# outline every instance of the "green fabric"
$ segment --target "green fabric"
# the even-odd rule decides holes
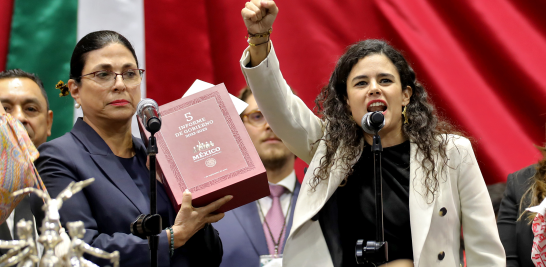
[[[54,114],[52,133],[48,140],[58,137],[71,130],[73,125],[74,103],[70,96],[59,98],[59,90],[55,89],[56,83],[60,80],[67,81],[69,74],[69,64],[71,55],[77,41],[77,10],[78,0],[15,0],[11,29],[9,49],[7,61],[7,69],[19,68],[25,71],[37,74],[43,82],[49,99],[50,107]]]

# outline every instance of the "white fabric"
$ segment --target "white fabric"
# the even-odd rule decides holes
[[[411,142],[409,209],[415,267],[441,266],[459,266],[459,256],[461,225],[464,229],[464,237],[468,266],[495,267],[506,265],[505,253],[500,240],[489,195],[470,143],[467,139],[454,135],[440,136],[450,140],[446,150],[449,166],[443,169],[440,162],[435,167],[438,171],[443,170],[439,179],[439,187],[434,199],[423,199],[426,194],[423,184],[425,176],[420,166],[422,155],[416,153],[417,145]],[[278,60],[272,45],[268,58],[256,67],[250,68],[245,67],[251,59],[247,49],[243,54],[240,64],[247,83],[250,87],[261,111],[265,114],[272,129],[295,155],[311,165],[304,178],[296,206],[290,235],[285,246],[283,266],[333,266],[332,262],[319,222],[311,220],[321,209],[343,180],[345,174],[337,164],[332,165],[329,178],[318,185],[315,191],[311,191],[309,184],[313,177],[313,170],[319,167],[319,160],[325,155],[326,147],[323,141],[313,147],[313,143],[324,135],[323,122],[307,107],[303,101],[293,94],[280,72]],[[439,213],[441,208],[447,208],[447,214],[442,217]],[[438,260],[438,253],[445,252],[443,260]],[[334,158],[340,157],[339,149]]]
[[[182,97],[183,98],[213,87],[216,85],[212,84],[196,79],[192,85],[190,87],[184,94]],[[232,102],[234,105],[239,115],[248,107],[248,104],[240,99],[229,93],[228,93]]]
[[[539,205],[527,208],[526,210],[527,210],[534,213],[539,213],[543,215],[545,215],[546,211],[546,197]]]
[[[5,223],[6,223],[9,229],[12,239],[16,239],[18,237],[15,237],[14,232],[14,216],[15,212],[13,210],[7,219]]]
[[[290,216],[289,208],[291,196],[295,188],[296,178],[295,171],[292,171],[288,176],[276,184],[282,186],[288,189],[281,195],[280,199],[281,203],[281,207],[286,220],[288,221]],[[272,205],[272,199],[269,195],[258,200],[259,206],[257,202],[256,205],[261,209],[262,213],[259,214],[262,225],[264,223],[264,219],[262,215],[266,215]],[[296,203],[292,203],[293,206]],[[269,183],[272,184],[274,183]]]
[[[101,30],[110,30],[115,31],[127,38],[134,48],[139,64],[139,68],[145,69],[144,14],[144,4],[143,0],[78,0],[77,38],[79,40],[90,32]],[[132,125],[132,132],[134,136],[140,137],[136,116],[133,116]],[[142,99],[146,97],[146,74],[144,74],[144,78],[140,86]],[[74,123],[78,117],[84,116],[81,109],[75,109],[74,116]]]
[[[37,240],[39,237],[39,235],[37,231],[36,224],[36,220],[34,216],[33,217],[34,228],[36,239],[36,246],[38,254],[38,257],[41,258],[43,254],[44,248],[44,246],[39,242]]]

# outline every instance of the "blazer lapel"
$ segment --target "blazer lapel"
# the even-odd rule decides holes
[[[267,242],[265,236],[262,224],[260,218],[258,214],[258,208],[256,202],[252,202],[233,210],[235,216],[244,230],[250,240],[258,255],[265,255],[269,254],[267,246]]]
[[[312,192],[309,183],[314,177],[314,170],[318,168],[320,160],[313,160],[309,166],[308,170],[301,185],[301,189],[302,194],[299,194],[296,206],[295,216],[290,234],[296,231],[306,222],[310,220],[319,212],[341,183],[346,174],[342,169],[341,162],[336,160],[341,157],[339,148],[334,157],[335,163],[330,170],[330,175],[326,182],[322,180]],[[326,146],[323,141],[321,141],[313,158],[317,158],[319,159],[326,154]],[[349,164],[353,165],[356,164],[362,152]],[[359,146],[363,147],[363,140]]]
[[[429,231],[435,204],[436,198],[433,200],[431,196],[428,197],[428,203],[425,197],[427,192],[425,187],[422,182],[426,177],[421,166],[421,162],[423,158],[422,154],[416,155],[417,147],[416,143],[411,143],[410,152],[411,152],[410,163],[410,186],[409,197],[410,219],[413,251],[415,262],[415,266],[418,266],[418,261],[424,245],[427,236]]]
[[[86,148],[95,163],[103,172],[106,177],[129,199],[142,214],[149,214],[149,205],[136,185],[116,156],[112,152],[108,146],[100,136],[86,123],[79,117],[71,132]],[[141,152],[140,148],[136,143],[135,146],[136,156],[138,157]]]
[[[149,207],[146,202],[141,192],[136,185],[123,166],[119,161],[116,156],[112,154],[108,155],[92,155],[91,156],[95,162],[109,180],[129,199],[142,214],[149,214]]]
[[[291,230],[292,222],[293,224],[294,213],[295,207],[297,203],[297,199],[300,191],[301,185],[299,182],[297,182],[292,196],[292,204],[290,212],[289,219],[287,223],[287,227],[285,231],[285,240],[287,240]]]

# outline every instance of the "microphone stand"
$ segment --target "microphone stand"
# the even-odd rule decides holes
[[[376,240],[378,240],[381,245],[385,243],[385,260],[388,260],[387,244],[384,240],[383,208],[382,183],[382,179],[381,156],[382,150],[381,139],[378,133],[376,133],[373,138],[372,149],[374,156],[374,178],[375,192],[376,226]]]
[[[156,173],[156,154],[158,153],[158,149],[154,132],[150,132],[151,134],[148,141],[147,154],[149,156],[150,170],[150,214],[141,214],[130,226],[132,234],[141,238],[147,238],[149,242],[151,266],[156,267],[158,266],[158,251],[159,235],[162,230],[162,218],[157,212],[157,191],[156,184],[157,186]]]
[[[373,137],[372,148],[374,159],[374,176],[375,198],[376,226],[376,241],[367,241],[365,245],[363,239],[358,240],[355,248],[356,264],[370,264],[374,266],[380,265],[388,261],[388,245],[384,238],[383,209],[382,182],[381,156],[382,150],[381,139],[377,131]]]
[[[151,264],[152,267],[158,267],[158,253],[159,233],[161,233],[162,220],[161,216],[157,212],[157,191],[156,168],[156,155],[158,151],[156,140],[153,132],[152,132],[148,142],[147,153],[149,157],[150,170],[150,213],[152,217],[159,218],[151,221],[151,229],[156,229],[155,233],[152,232],[148,237],[148,241],[150,250]]]
[[[156,163],[156,157],[158,150],[156,139],[154,134],[160,130],[161,126],[160,114],[158,114],[158,107],[156,102],[151,99],[142,99],[137,108],[140,119],[146,130],[151,134],[148,141],[147,154],[149,158],[150,194],[150,214],[142,214],[132,223],[130,227],[133,234],[141,238],[147,237],[149,243],[151,266],[155,267],[158,266],[158,251],[159,235],[162,231],[162,218],[157,212],[157,196]]]

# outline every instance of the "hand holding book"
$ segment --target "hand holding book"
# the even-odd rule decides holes
[[[198,208],[192,207],[192,194],[187,189],[183,194],[181,207],[177,215],[173,226],[172,226],[174,234],[174,247],[175,249],[185,244],[195,233],[201,229],[208,223],[213,223],[218,221],[224,217],[224,213],[216,213],[214,212],[234,197],[230,195],[225,196],[205,206]],[[170,234],[167,230],[167,236],[170,240]]]

